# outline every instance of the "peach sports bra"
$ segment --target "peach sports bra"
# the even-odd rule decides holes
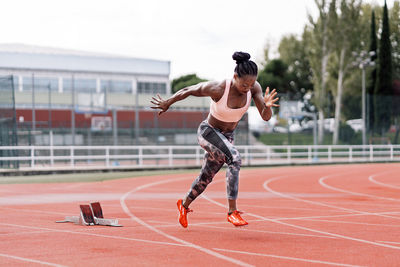
[[[226,85],[224,93],[220,100],[216,102],[212,99],[211,98],[210,110],[210,114],[217,119],[221,121],[228,122],[238,122],[242,117],[246,111],[247,111],[251,101],[251,94],[250,89],[247,93],[247,101],[245,105],[243,107],[235,109],[229,108],[227,104],[231,81],[232,80],[228,79],[226,81]]]

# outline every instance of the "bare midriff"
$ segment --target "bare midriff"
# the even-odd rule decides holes
[[[209,114],[208,117],[208,122],[210,125],[211,126],[218,129],[223,132],[228,132],[232,131],[237,127],[238,123],[239,122],[227,122],[221,121]]]

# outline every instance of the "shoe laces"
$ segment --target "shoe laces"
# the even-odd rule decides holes
[[[189,208],[187,208],[182,205],[183,209],[187,212],[185,213],[193,212],[193,210]]]
[[[236,210],[231,213],[234,214],[232,213],[240,214],[244,214],[244,212],[239,210]]]

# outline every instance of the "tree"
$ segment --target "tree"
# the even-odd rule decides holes
[[[393,7],[390,11],[390,26],[391,38],[390,36],[392,47],[392,57],[393,79],[395,80],[399,80],[400,82],[400,1],[395,1],[393,5]]]
[[[400,131],[400,107],[399,105],[400,101],[400,80],[396,80],[394,83],[393,88],[394,92],[393,101],[393,107],[394,117],[395,121],[394,122],[396,126],[396,131],[393,142],[395,144],[399,144],[398,137],[399,139]]]
[[[339,128],[341,117],[342,98],[344,89],[344,83],[347,78],[349,70],[352,64],[352,52],[358,50],[361,43],[360,36],[360,18],[361,2],[358,0],[342,0],[340,7],[340,16],[338,17],[337,36],[335,44],[335,55],[337,62],[337,86],[335,104],[335,117],[333,137],[332,142],[335,146],[338,142],[339,132]]]
[[[317,5],[319,12],[319,18],[315,20],[310,16],[309,17],[310,29],[311,35],[304,35],[308,44],[309,49],[307,51],[312,73],[314,89],[314,105],[318,108],[319,120],[318,127],[319,131],[318,142],[322,144],[324,133],[324,120],[326,112],[327,102],[327,93],[328,64],[332,49],[333,49],[332,44],[334,40],[335,36],[334,34],[337,22],[336,4],[336,0],[332,0],[329,5],[326,0],[315,0],[315,4]]]
[[[302,99],[305,93],[313,90],[312,78],[312,74],[310,64],[306,53],[306,43],[303,38],[299,38],[295,35],[287,35],[281,39],[278,50],[279,52],[280,58],[288,67],[288,76],[293,79],[290,81],[290,85],[295,93],[295,99]]]
[[[274,88],[278,89],[280,94],[295,94],[294,90],[291,88],[290,84],[291,78],[288,73],[288,66],[280,59],[271,59],[267,64],[259,73],[257,79],[264,91],[267,86],[272,90]]]
[[[400,132],[400,104],[399,106],[400,100],[400,1],[395,1],[393,7],[390,12],[390,26],[392,46],[392,51],[393,81],[394,79],[393,86],[394,95],[393,100],[393,108],[394,122],[396,126],[396,133],[393,142],[394,144],[398,144],[398,140]]]
[[[172,92],[173,93],[177,92],[179,90],[188,86],[196,84],[202,82],[207,81],[207,80],[199,78],[196,74],[189,74],[187,75],[181,76],[173,80],[171,84]]]
[[[271,46],[272,41],[268,40],[267,40],[264,46],[263,51],[263,58],[262,60],[258,62],[262,69],[263,68],[266,66],[270,59]]]
[[[392,77],[392,57],[391,50],[390,33],[388,11],[386,1],[385,2],[383,10],[382,29],[381,37],[379,45],[378,60],[377,80],[375,90],[375,118],[380,118],[375,121],[375,129],[382,134],[387,131],[390,126],[391,119],[392,99],[393,94]]]
[[[377,74],[376,66],[373,66],[370,76],[369,82],[367,90],[367,122],[366,126],[367,128],[367,132],[373,132],[375,122],[374,99],[374,93],[376,84]],[[376,12],[372,11],[371,19],[370,38],[370,42],[369,51],[375,53],[371,57],[371,61],[376,62],[377,56],[377,42],[375,17],[375,13]]]

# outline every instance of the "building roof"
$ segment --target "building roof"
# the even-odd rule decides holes
[[[128,57],[103,53],[98,53],[75,50],[70,50],[58,48],[35,46],[20,44],[0,44],[0,68],[5,69],[20,69],[58,71],[83,72],[118,73],[119,74],[135,74],[154,75],[169,76],[170,72],[170,62],[166,61],[150,59]]]

